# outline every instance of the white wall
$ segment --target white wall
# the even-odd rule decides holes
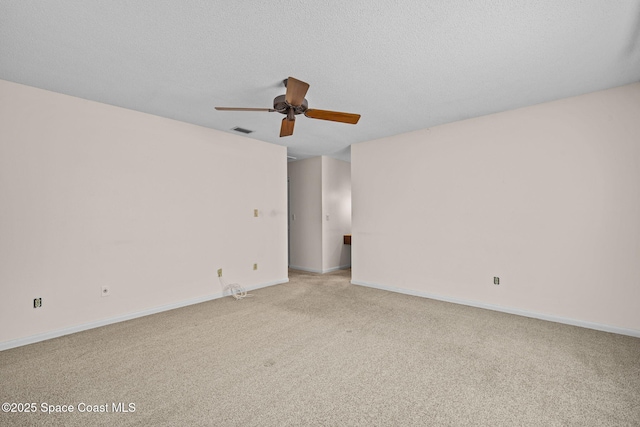
[[[322,155],[322,215],[323,231],[322,235],[323,271],[329,271],[344,268],[351,267],[351,246],[343,244],[343,235],[351,233],[351,167],[350,163]]]
[[[0,81],[0,332],[0,349],[160,309],[221,296],[221,288],[215,270],[222,267],[227,280],[251,288],[287,281],[286,202],[286,148],[230,134],[7,82]],[[34,310],[32,301],[37,297],[43,298],[43,307]],[[111,296],[101,297],[101,286],[110,286]],[[254,219],[252,210],[259,209],[261,215]]]
[[[352,146],[353,238],[353,283],[390,288],[410,293],[441,298],[640,336],[640,83],[628,86],[455,123]],[[499,276],[502,284],[494,286],[493,276]]]
[[[318,272],[323,269],[322,258],[322,161],[320,156],[288,163],[288,169],[290,200],[290,266],[295,269]]]

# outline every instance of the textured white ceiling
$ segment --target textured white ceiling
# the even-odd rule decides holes
[[[62,0],[50,1],[0,0],[0,78],[41,88],[226,131],[238,126],[254,130],[250,137],[287,146],[289,155],[302,158],[323,154],[348,160],[350,144],[640,81],[640,0],[470,0],[399,1],[385,0],[316,1],[272,0],[267,1],[155,0]],[[293,137],[278,138],[281,116],[276,113],[215,111],[213,106],[271,107],[273,98],[285,92],[281,81],[290,75],[311,84],[307,97],[310,107],[362,114],[357,126],[298,117]]]

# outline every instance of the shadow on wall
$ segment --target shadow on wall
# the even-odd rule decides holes
[[[635,15],[635,21],[631,33],[626,53],[631,54],[635,52],[638,48],[640,41],[640,4],[638,4],[638,9]]]

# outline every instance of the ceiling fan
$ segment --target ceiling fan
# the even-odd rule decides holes
[[[215,107],[216,110],[227,111],[257,111],[278,112],[287,116],[282,121],[280,133],[280,137],[289,136],[293,134],[296,115],[303,114],[307,117],[311,118],[352,124],[356,124],[360,118],[359,114],[348,113],[325,110],[313,109],[309,109],[307,100],[304,98],[309,88],[309,83],[290,77],[284,80],[286,88],[286,94],[278,96],[273,100],[273,108],[245,108],[223,107]]]

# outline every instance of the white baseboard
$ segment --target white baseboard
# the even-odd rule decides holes
[[[636,330],[623,328],[579,320],[551,315],[513,308],[500,306],[438,295],[407,289],[399,288],[361,281],[351,280],[351,284],[362,286],[393,292],[437,300],[501,312],[548,321],[576,326],[640,338],[640,330]]]
[[[351,267],[350,263],[349,265],[345,265],[334,267],[329,268],[324,270],[323,273],[333,272],[334,271],[343,270],[351,268]]]
[[[290,265],[289,268],[290,269],[308,272],[322,274],[322,270],[314,269],[303,267]]]
[[[335,271],[340,270],[351,268],[351,265],[337,266],[339,267],[332,267],[327,269],[321,270],[308,268],[304,267],[290,265],[289,268],[295,270],[310,272],[315,273],[322,274]]]
[[[0,351],[22,346],[78,332],[129,320],[157,313],[187,306],[221,298],[230,294],[223,295],[221,291],[213,294],[181,301],[161,306],[96,321],[86,323],[61,329],[7,341],[0,343]],[[245,288],[245,290],[249,291],[275,285],[289,282],[288,278],[284,279],[268,282]]]

